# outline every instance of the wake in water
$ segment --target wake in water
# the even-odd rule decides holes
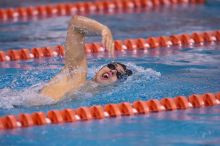
[[[84,102],[88,102],[88,104],[86,105],[103,104],[112,103],[116,103],[124,101],[130,101],[132,102],[134,98],[138,98],[138,97],[147,95],[146,89],[149,89],[152,83],[153,83],[161,77],[161,73],[154,70],[150,68],[145,68],[141,66],[137,66],[136,64],[129,62],[130,63],[120,62],[126,65],[127,67],[133,71],[133,75],[128,77],[127,80],[120,82],[120,81],[111,85],[103,86],[99,87],[98,92],[96,91],[92,93],[90,92],[83,92],[77,93],[79,97],[83,98],[84,99],[80,99]],[[103,65],[97,66],[94,65],[88,69],[88,78],[91,79],[95,74]]]
[[[8,109],[13,108],[17,106],[33,106],[42,105],[53,104],[55,103],[51,98],[43,96],[39,94],[39,90],[43,87],[43,84],[38,84],[31,87],[18,91],[13,90],[9,88],[5,88],[0,90],[0,108]]]
[[[118,87],[112,89],[111,91],[107,93],[107,96],[113,97],[122,96],[126,98],[132,97],[137,97],[141,94],[146,92],[144,91],[150,86],[150,82],[151,82],[158,79],[161,75],[161,73],[154,70],[150,68],[145,68],[137,65],[133,63],[127,63],[126,65],[133,71],[133,75],[129,77],[128,78],[127,80],[118,85],[115,85]]]
[[[153,79],[158,79],[161,75],[160,73],[150,68],[146,69],[140,66],[138,66],[133,63],[125,63],[128,67],[130,69],[133,71],[133,75],[128,77],[126,81],[114,84],[115,85],[104,86],[99,89],[96,93],[81,92],[82,90],[77,91],[75,95],[73,96],[84,97],[89,97],[96,98],[93,96],[99,96],[99,94],[102,95],[107,96],[110,98],[113,96],[117,96],[121,94],[127,95],[129,91],[130,92],[137,92],[137,89],[145,88],[145,86],[149,86],[148,82]],[[44,105],[53,104],[55,103],[51,98],[47,97],[45,97],[39,94],[39,90],[47,83],[39,83],[32,86],[18,91],[8,88],[0,89],[0,108],[6,108],[8,109],[13,108],[17,106],[29,106]],[[97,66],[94,65],[88,69],[88,79],[92,80],[92,78],[95,74],[103,65]],[[29,80],[35,80],[35,76],[30,77],[26,76]],[[72,97],[67,97],[68,100]],[[20,79],[15,79],[18,80]]]

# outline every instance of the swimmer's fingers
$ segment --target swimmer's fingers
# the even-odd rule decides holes
[[[114,55],[114,46],[112,36],[109,36],[107,40],[107,44],[106,42],[108,52],[109,52],[111,57],[115,56]]]
[[[104,47],[105,49],[106,47],[106,39],[107,41],[106,37],[106,33],[104,29],[102,32],[102,43]]]
[[[111,37],[108,42],[109,54],[110,52],[111,57],[114,57],[114,43],[112,37]]]
[[[108,48],[107,44],[108,40],[107,42],[108,39],[105,37],[107,36],[103,36],[102,43],[104,48],[109,51]]]
[[[110,34],[109,31],[108,27],[104,27],[103,31],[102,32],[102,42],[105,48],[108,50],[108,42]]]
[[[112,34],[110,30],[109,31],[107,42],[107,48],[112,58],[114,55],[114,47]]]
[[[105,27],[102,32],[102,42],[104,46],[108,51],[111,55],[112,56],[113,56],[114,50],[113,40],[111,32],[109,28],[107,27]]]

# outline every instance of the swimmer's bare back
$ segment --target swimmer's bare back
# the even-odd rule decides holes
[[[65,43],[65,56],[64,61],[65,59],[65,65],[61,72],[58,74],[44,86],[40,92],[41,95],[50,97],[57,101],[69,93],[73,92],[77,90],[83,85],[86,83],[87,71],[87,62],[86,55],[84,49],[85,41],[85,37],[86,35],[91,33],[100,34],[102,37],[102,42],[104,46],[111,54],[112,56],[114,49],[113,40],[112,35],[110,29],[106,26],[94,20],[85,17],[79,16],[75,16],[70,20],[69,24]]]

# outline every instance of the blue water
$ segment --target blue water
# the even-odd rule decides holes
[[[26,98],[36,96],[36,89],[49,80],[63,68],[63,58],[46,58],[38,60],[8,62],[0,63],[0,115],[17,114],[21,112],[30,113],[36,111],[48,111],[53,109],[76,108],[82,106],[90,106],[99,104],[116,103],[127,101],[132,102],[139,99],[146,100],[153,98],[172,97],[179,95],[183,95],[187,96],[195,93],[220,92],[220,44],[206,44],[203,46],[191,46],[181,48],[177,47],[154,49],[148,51],[128,52],[124,53],[116,52],[116,60],[125,63],[134,71],[134,75],[129,78],[124,83],[108,87],[99,93],[95,94],[82,93],[81,96],[75,99],[66,100],[54,105],[41,106],[35,107],[19,106],[13,107],[13,104],[17,102],[21,98]],[[79,122],[68,124],[52,125],[4,131],[0,131],[0,145],[4,146],[17,145],[65,145],[163,145],[182,145],[186,146],[197,145],[220,145],[220,126],[219,122],[220,118],[220,106],[206,108],[167,112],[156,113],[131,117],[126,117],[83,122]],[[196,31],[214,30],[220,28],[219,3],[214,3],[209,1],[207,5],[203,6],[181,6],[148,10],[128,14],[108,15],[97,15],[89,16],[107,25],[112,29],[115,39],[121,39],[152,36],[166,35]],[[70,17],[60,17],[48,19],[28,22],[6,23],[0,25],[0,45],[3,50],[11,48],[20,48],[25,47],[29,48],[39,46],[49,46],[63,43],[65,38],[67,23]],[[112,60],[104,53],[88,55],[89,70],[88,79],[91,79],[97,69]],[[100,37],[92,37],[86,39],[89,41],[100,41]]]

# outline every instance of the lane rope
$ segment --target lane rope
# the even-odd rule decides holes
[[[220,104],[220,92],[216,93],[194,94],[188,97],[182,96],[178,96],[174,98],[167,97],[159,100],[157,99],[152,99],[145,101],[139,100],[132,103],[126,102],[115,104],[97,105],[89,107],[81,107],[74,109],[69,108],[61,110],[51,110],[46,113],[44,112],[25,113],[21,113],[18,115],[7,115],[0,118],[0,129],[2,130],[20,128],[52,124],[67,123],[71,123],[79,121],[96,120],[100,120],[101,119],[125,116],[130,116],[144,114],[148,114],[154,112],[170,111],[179,110],[184,110],[192,108],[199,108],[213,106]]]
[[[177,46],[183,46],[202,45],[206,43],[215,43],[220,42],[220,30],[215,30],[217,31],[197,32],[193,32],[190,34],[182,34],[167,36],[150,37],[146,38],[127,39],[125,40],[115,40],[114,42],[116,51],[133,51],[140,50],[153,49],[166,47]],[[11,49],[7,51],[0,51],[0,62],[10,61],[27,60],[36,58],[49,57],[64,56],[64,46],[60,45],[56,45],[58,46],[46,47],[37,47],[29,49],[25,48],[16,50],[17,49]],[[102,46],[100,42],[96,42],[94,43],[90,43],[85,45],[85,52],[88,53],[93,53],[104,52],[105,50],[103,46]]]
[[[86,2],[64,3],[52,4],[36,6],[23,7],[13,8],[4,8],[6,9],[1,8],[0,11],[0,22],[2,21],[17,20],[24,20],[28,18],[47,18],[57,16],[69,16],[79,14],[91,14],[105,12],[111,12],[109,13],[130,9],[149,8],[153,8],[163,6],[175,5],[180,4],[204,4],[206,0],[113,0],[109,1],[107,0],[103,0],[105,1]]]

